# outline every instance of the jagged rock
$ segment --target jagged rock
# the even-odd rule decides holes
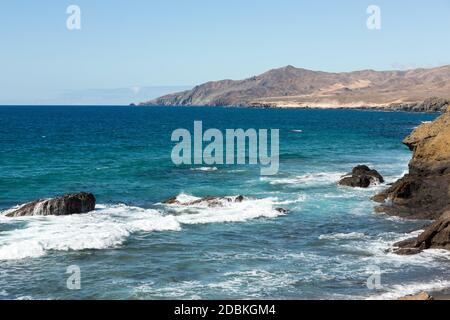
[[[450,250],[450,210],[441,216],[438,220],[425,229],[425,231],[416,238],[414,238],[399,242],[393,245],[397,248],[394,251],[394,252],[401,255],[416,254],[426,249],[445,249]]]
[[[421,219],[438,219],[442,214],[450,208],[450,112],[448,109],[443,115],[433,122],[425,123],[420,126],[409,136],[403,141],[413,152],[413,157],[409,165],[409,173],[395,183],[388,189],[374,197],[373,200],[384,204],[378,210],[388,214],[400,216],[406,218]]]
[[[371,185],[382,183],[384,182],[383,177],[375,170],[373,170],[368,167],[364,165],[361,165],[354,168],[351,173],[344,177],[339,181],[339,185],[352,187],[356,187],[367,188]]]
[[[450,106],[444,114],[432,122],[424,123],[403,141],[413,152],[413,157],[409,165],[409,173],[395,183],[388,189],[374,197],[374,201],[383,203],[376,211],[407,218],[436,220],[432,225],[426,227],[424,232],[416,238],[396,243],[394,252],[398,254],[415,254],[427,249],[433,248],[450,250]]]
[[[425,292],[420,293],[415,295],[409,295],[401,298],[398,300],[411,301],[422,301],[433,300],[433,297],[427,293]]]
[[[95,210],[96,199],[92,193],[83,193],[63,195],[65,196],[52,199],[39,200],[25,204],[16,209],[11,210],[5,215],[8,217],[35,216],[42,216],[55,215],[57,216],[86,213]]]

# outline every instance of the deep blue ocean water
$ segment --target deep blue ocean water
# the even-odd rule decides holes
[[[210,108],[65,107],[0,107],[0,211],[31,200],[82,191],[94,192],[98,204],[95,212],[69,217],[38,217],[10,219],[0,215],[0,299],[219,299],[223,298],[302,299],[393,298],[418,291],[450,287],[450,256],[445,252],[433,250],[411,257],[397,256],[388,251],[392,243],[410,237],[412,231],[424,225],[424,221],[406,221],[374,213],[370,197],[387,186],[375,186],[366,190],[337,187],[338,178],[359,164],[366,164],[378,170],[390,184],[406,172],[411,153],[400,141],[423,121],[433,120],[437,115],[343,110],[294,110]],[[171,132],[178,128],[192,129],[194,120],[202,120],[204,128],[280,129],[280,172],[275,177],[261,177],[259,166],[175,166],[171,161]],[[242,203],[213,208],[199,205],[189,207],[160,205],[161,201],[173,196],[188,199],[205,196],[236,196],[249,197]],[[80,266],[81,274],[81,290],[68,290],[66,268],[72,265]],[[369,289],[366,282],[375,266],[381,271],[381,288]],[[286,215],[275,211],[279,206],[290,210]]]

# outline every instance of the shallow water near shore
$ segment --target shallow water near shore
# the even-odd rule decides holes
[[[409,237],[427,222],[407,221],[374,213],[370,197],[387,186],[375,186],[368,189],[351,189],[337,186],[338,179],[358,164],[366,164],[378,170],[390,184],[406,172],[411,153],[400,141],[422,122],[432,120],[438,115],[350,110],[293,110],[206,108],[58,107],[0,107],[0,211],[37,198],[45,198],[70,192],[89,191],[97,196],[97,210],[88,214],[63,217],[35,217],[10,219],[0,214],[0,299],[227,299],[231,298],[286,299],[391,299],[425,290],[433,291],[450,287],[450,254],[435,249],[415,256],[398,256],[388,252],[392,243]],[[178,128],[193,129],[194,120],[202,120],[204,128],[280,129],[280,171],[277,176],[261,177],[259,166],[174,166],[171,161],[171,132]],[[241,203],[228,203],[223,207],[162,205],[162,201],[175,195],[188,200],[204,196],[236,196],[248,197]],[[66,269],[73,264],[81,268],[81,290],[68,290]],[[374,265],[381,270],[381,289],[369,290],[366,284]],[[280,207],[289,209],[288,214],[277,211]]]

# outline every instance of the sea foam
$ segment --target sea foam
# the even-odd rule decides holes
[[[2,232],[0,239],[0,260],[14,260],[44,256],[49,251],[71,251],[114,248],[121,246],[131,234],[139,232],[170,231],[182,231],[182,225],[233,222],[242,222],[257,218],[274,218],[284,214],[274,209],[275,199],[268,198],[264,199],[246,199],[241,202],[229,202],[224,200],[222,206],[211,208],[205,203],[199,203],[195,205],[176,205],[167,206],[171,213],[167,213],[153,209],[147,209],[123,205],[97,205],[97,210],[87,214],[66,216],[26,217],[11,219],[1,215],[0,223],[25,222],[25,227]],[[200,199],[186,194],[180,194],[176,199],[182,203],[188,203]]]

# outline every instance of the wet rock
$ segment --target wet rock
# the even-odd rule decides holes
[[[339,185],[353,187],[367,188],[372,185],[377,184],[385,182],[383,178],[376,170],[371,169],[367,166],[361,165],[354,168],[351,173],[345,176],[339,181]]]
[[[64,195],[64,196],[52,199],[38,200],[23,205],[16,209],[9,210],[6,216],[9,217],[36,216],[45,216],[54,215],[58,216],[87,213],[95,209],[96,200],[94,195],[90,193],[81,193]]]
[[[282,208],[275,208],[275,210],[283,214],[285,214],[289,212],[289,210]]]
[[[436,221],[425,229],[425,231],[416,238],[410,239],[394,244],[397,249],[393,251],[398,254],[415,254],[427,249],[445,249],[450,250],[450,211],[447,211]]]
[[[202,198],[189,201],[180,201],[178,197],[173,197],[166,200],[161,203],[165,204],[174,205],[191,206],[200,205],[205,205],[209,207],[220,207],[227,203],[239,203],[243,202],[246,198],[241,195],[233,197],[214,197],[210,196]]]

